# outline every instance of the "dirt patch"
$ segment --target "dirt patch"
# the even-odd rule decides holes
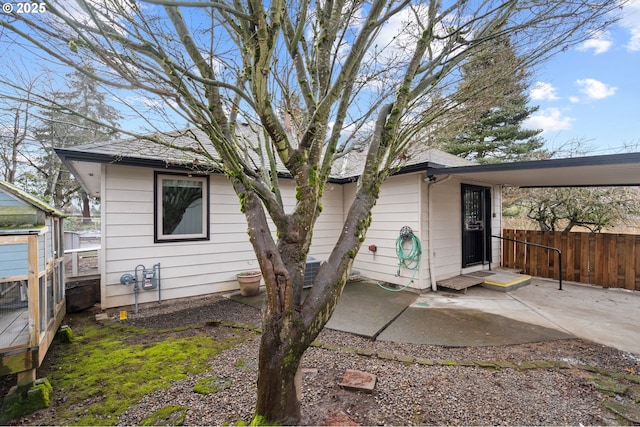
[[[123,344],[130,345],[145,345],[164,341],[169,338],[177,339],[198,337],[204,334],[217,340],[221,341],[225,341],[230,339],[239,337],[238,330],[231,328],[220,327],[212,325],[195,325],[192,327],[179,327],[175,329],[168,329],[159,331],[155,330],[145,333],[137,334],[126,339]]]

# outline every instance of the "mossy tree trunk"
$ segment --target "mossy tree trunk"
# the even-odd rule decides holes
[[[246,198],[245,213],[249,221],[249,234],[258,258],[266,285],[267,300],[262,313],[263,332],[259,353],[258,394],[255,415],[262,422],[295,425],[300,423],[300,391],[296,387],[296,377],[303,354],[330,318],[336,306],[345,284],[354,258],[359,248],[370,221],[370,212],[376,198],[374,193],[361,198],[344,226],[342,236],[328,260],[320,266],[313,285],[304,301],[300,301],[295,295],[302,293],[304,268],[307,251],[303,250],[304,244],[281,243],[288,238],[293,238],[296,233],[287,232],[278,245],[272,240],[258,198],[250,195]]]

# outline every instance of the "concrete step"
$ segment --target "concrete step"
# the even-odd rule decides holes
[[[504,271],[497,271],[490,276],[485,277],[482,285],[480,286],[490,289],[505,292],[511,291],[527,285],[531,283],[531,277],[532,276]]]
[[[444,288],[455,290],[465,290],[470,287],[483,284],[483,278],[479,277],[475,277],[470,275],[459,275],[453,277],[442,280],[436,282],[437,286]]]
[[[438,286],[444,288],[461,291],[473,286],[479,285],[489,289],[505,292],[510,291],[529,284],[531,281],[531,276],[505,270],[482,270],[437,281]]]
[[[519,274],[523,273],[523,269],[521,268],[512,268],[500,267],[496,267],[492,269],[495,272],[509,272],[517,274]]]

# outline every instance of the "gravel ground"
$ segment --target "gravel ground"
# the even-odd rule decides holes
[[[605,408],[606,403],[640,403],[640,388],[637,375],[640,371],[640,357],[583,340],[565,340],[512,346],[451,348],[372,341],[341,332],[324,330],[318,338],[322,345],[308,349],[302,362],[303,372],[302,424],[309,425],[616,425],[629,423]],[[185,405],[188,409],[185,425],[227,425],[251,418],[255,397],[259,336],[251,339],[215,357],[207,374],[188,378],[147,396],[119,417],[120,425],[135,425],[152,412],[169,405]],[[129,323],[149,328],[163,328],[199,324],[213,320],[229,320],[239,324],[260,325],[259,310],[219,297],[211,297],[142,309],[139,314],[130,316]],[[377,375],[377,384],[372,394],[343,390],[338,385],[346,369],[362,370]],[[200,378],[216,377],[231,386],[208,396],[194,393],[193,386]],[[605,392],[601,386],[596,386],[603,378],[625,387],[615,392]]]

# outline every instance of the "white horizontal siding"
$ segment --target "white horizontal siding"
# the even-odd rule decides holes
[[[154,173],[151,169],[114,165],[103,165],[102,182],[102,219],[103,251],[100,258],[103,284],[102,304],[106,308],[134,304],[133,290],[120,284],[120,277],[126,273],[132,274],[139,263],[149,268],[160,261],[163,299],[181,298],[237,289],[235,273],[259,268],[247,236],[247,224],[236,195],[224,176],[213,174],[210,179],[210,241],[196,241],[154,243],[153,193]],[[460,180],[456,179],[429,185],[423,182],[424,174],[417,173],[391,177],[382,185],[379,199],[372,212],[372,222],[353,266],[364,276],[378,281],[407,285],[413,272],[402,267],[397,277],[398,263],[395,244],[402,226],[410,226],[422,242],[423,253],[420,270],[411,288],[424,289],[430,286],[428,257],[432,257],[436,280],[461,273],[461,223]],[[355,183],[343,185],[327,184],[322,202],[323,210],[314,228],[313,243],[309,254],[321,260],[326,260],[334,247],[343,227],[344,220],[355,195]],[[292,180],[282,180],[280,184],[286,211],[291,212],[296,204],[294,184]],[[492,222],[494,235],[499,233],[501,224],[500,209],[501,197],[499,187],[492,187],[492,207],[496,215]],[[139,303],[157,301],[157,291],[141,291]],[[493,260],[500,260],[500,243],[496,240],[493,245]],[[429,249],[429,220],[432,226],[431,247]],[[376,253],[368,250],[369,245],[376,245]],[[433,204],[429,212],[429,190]],[[464,182],[483,186],[478,182]]]
[[[422,251],[422,258],[420,268],[420,281],[414,285],[418,289],[422,290],[431,288],[431,273],[429,263],[429,254],[430,250],[429,243],[429,188],[427,184],[424,180],[424,175],[420,174],[418,176],[418,183],[421,196],[419,204],[420,214],[419,212],[421,232],[419,236],[421,241]]]
[[[214,174],[210,178],[210,240],[154,243],[153,193],[154,185],[154,171],[150,169],[115,165],[105,165],[103,171],[102,205],[103,245],[101,260],[103,290],[102,303],[105,308],[134,304],[133,287],[120,285],[120,277],[126,273],[133,274],[136,266],[141,264],[148,268],[159,262],[161,266],[162,299],[187,297],[229,290],[238,288],[235,278],[237,272],[259,268],[251,245],[248,238],[246,218],[241,212],[237,196],[224,176]],[[323,210],[316,223],[310,255],[322,260],[327,258],[336,242],[343,224],[343,187],[331,184],[325,191],[323,201]],[[283,180],[280,184],[286,211],[290,212],[295,208],[294,181]],[[157,290],[140,292],[140,303],[157,300]]]
[[[386,282],[404,286],[408,284],[414,271],[404,268],[400,268],[400,275],[396,276],[398,268],[398,261],[395,245],[400,231],[403,226],[410,226],[419,239],[423,239],[421,226],[420,207],[422,198],[420,184],[420,174],[408,174],[389,178],[381,187],[380,196],[372,211],[372,222],[360,250],[355,259],[353,269],[361,273],[365,277],[382,282]],[[345,213],[355,197],[355,184],[345,185]],[[421,287],[421,273],[416,273],[416,280],[410,287]],[[370,245],[374,245],[378,248],[375,253],[367,249]]]
[[[210,240],[154,243],[153,238],[154,226],[153,207],[154,170],[109,164],[105,168],[102,197],[103,233],[103,306],[110,307],[133,304],[134,300],[133,289],[120,284],[120,277],[126,273],[133,274],[135,267],[140,264],[148,268],[159,262],[161,266],[161,283],[163,299],[192,296],[222,291],[236,288],[235,274],[240,271],[259,268],[248,239],[246,219],[240,211],[238,199],[225,177],[213,174],[210,178]],[[157,299],[157,291],[141,291],[140,303]]]
[[[433,248],[428,252],[434,267],[436,280],[450,277],[460,273],[462,256],[461,247],[462,236],[461,231],[461,204],[460,181],[453,179],[447,181],[430,185],[429,191],[433,191],[431,208],[432,222],[432,240]]]
[[[461,198],[461,184],[466,184],[491,187],[492,211],[495,215],[492,219],[492,234],[496,234],[496,230],[500,231],[501,223],[501,194],[500,187],[480,182],[457,179],[453,178],[445,182],[431,184],[430,189],[433,193],[433,203],[431,210],[433,223],[432,250],[428,252],[434,264],[436,280],[440,280],[460,274],[468,270],[462,270],[462,230],[461,219],[462,215]],[[500,261],[500,245],[496,238],[492,241],[492,258],[494,264]],[[467,271],[481,269],[483,266],[475,266]]]

